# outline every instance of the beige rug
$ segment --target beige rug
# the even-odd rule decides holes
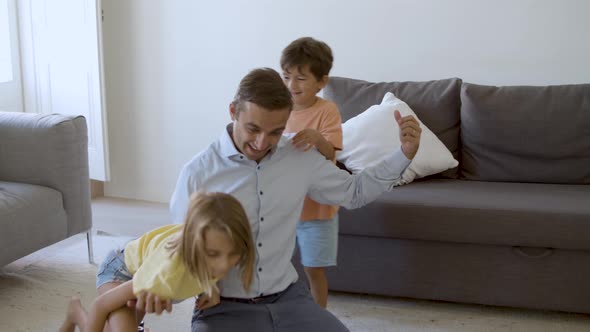
[[[536,331],[590,331],[590,316],[584,315],[446,303],[335,293],[330,293],[329,309],[353,331]],[[95,295],[95,278],[96,266],[87,263],[86,241],[84,236],[79,235],[26,257],[6,266],[0,272],[0,332],[27,331],[56,331],[64,316],[68,299],[78,293],[87,307]],[[186,301],[175,306],[172,313],[159,316],[147,316],[146,321],[152,332],[175,331],[190,331],[190,323],[193,301]],[[109,249],[125,243],[128,237],[101,235],[94,237],[95,259],[99,262]]]
[[[85,236],[79,235],[42,250],[4,267],[0,275],[0,302],[5,304],[0,310],[0,331],[56,331],[61,324],[65,314],[66,306],[70,297],[76,294],[80,296],[84,305],[88,306],[95,297],[95,276],[97,267],[88,263]],[[190,301],[186,301],[174,307],[173,313],[159,317],[153,315],[147,319],[152,331],[190,331],[190,319],[192,310]],[[102,236],[94,236],[95,260],[100,262],[109,249],[122,245],[129,239],[124,237]]]

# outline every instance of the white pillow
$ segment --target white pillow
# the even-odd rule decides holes
[[[399,127],[394,116],[394,111],[398,110],[402,116],[413,115],[418,121],[422,130],[421,139],[419,150],[407,169],[402,173],[402,179],[397,185],[407,184],[415,179],[438,173],[457,166],[458,162],[453,157],[451,153],[439,139],[418,118],[411,108],[389,91],[384,97],[380,105],[373,105],[364,112],[348,120],[342,125],[343,133],[343,149],[337,153],[337,160],[344,164],[352,173],[358,173],[363,169],[377,163],[395,150],[400,148]]]

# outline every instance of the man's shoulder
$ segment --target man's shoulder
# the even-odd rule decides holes
[[[195,155],[184,165],[184,169],[189,169],[193,171],[203,170],[205,165],[211,164],[215,160],[219,158],[219,142],[217,141],[212,143],[204,149]]]

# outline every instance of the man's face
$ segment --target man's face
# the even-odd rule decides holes
[[[237,149],[249,159],[258,162],[277,144],[285,128],[290,112],[288,108],[270,111],[255,104],[250,102],[243,102],[239,111],[236,109],[237,105],[230,104],[230,114],[233,121],[233,130],[232,139]]]

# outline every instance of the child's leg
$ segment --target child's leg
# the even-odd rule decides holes
[[[327,279],[325,273],[325,269],[322,267],[304,267],[304,270],[308,279],[312,296],[317,304],[324,308],[327,308],[328,287]]]
[[[139,320],[136,319],[136,313],[135,309],[130,308],[123,306],[116,310],[111,312],[108,317],[105,327],[104,331],[136,331],[139,321],[143,318],[143,314]],[[98,289],[99,296],[120,285],[122,283],[113,282],[102,284]]]
[[[317,304],[325,308],[327,306],[328,288],[328,284],[325,271],[325,267],[336,266],[337,254],[338,226],[337,214],[332,220],[319,220],[299,222],[297,226],[297,240],[301,255],[301,261],[309,283],[312,296]]]
[[[82,305],[79,297],[75,296],[72,297],[68,306],[68,310],[66,318],[59,330],[59,332],[74,332],[76,327],[82,328],[86,324],[87,314]]]
[[[106,304],[104,294],[123,284],[132,279],[132,276],[127,269],[125,265],[123,252],[120,250],[114,250],[110,252],[102,263],[97,273],[97,290],[99,296],[91,308],[89,316],[93,317],[96,312],[96,301],[102,301],[101,312],[105,315],[104,309],[108,307],[109,309],[103,319],[106,319],[104,331],[116,330],[129,331],[136,331],[137,329],[135,310],[125,306],[124,301],[121,301],[121,304],[113,305],[113,299],[122,299],[125,297],[133,297],[132,292],[128,289],[122,292],[119,292],[119,296],[110,295]],[[95,322],[95,318],[88,318],[93,320],[92,322],[88,321],[88,324]]]

